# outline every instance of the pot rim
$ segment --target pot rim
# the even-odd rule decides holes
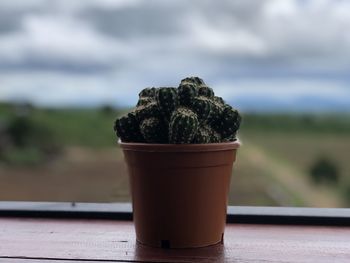
[[[118,143],[124,151],[131,151],[154,152],[208,152],[217,151],[234,150],[239,148],[241,144],[238,138],[236,141],[230,142],[213,143],[201,144],[162,144],[142,143],[122,142],[119,138]]]

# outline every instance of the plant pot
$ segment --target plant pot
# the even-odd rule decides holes
[[[227,202],[233,163],[236,157],[236,152],[239,147],[239,142],[235,142],[204,144],[187,144],[181,145],[167,144],[124,143],[120,142],[127,163],[130,180],[135,228],[137,241],[145,245],[168,248],[187,248],[207,246],[223,242],[224,229],[226,221]]]

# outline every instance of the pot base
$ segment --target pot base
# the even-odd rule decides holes
[[[136,239],[136,242],[141,245],[155,248],[168,249],[190,249],[203,248],[207,247],[216,246],[220,244],[224,245],[224,234],[222,234],[221,240],[215,243],[210,244],[206,244],[200,245],[198,244],[194,246],[172,246],[170,240],[160,240],[158,243],[159,245],[145,243],[140,241],[141,240]]]

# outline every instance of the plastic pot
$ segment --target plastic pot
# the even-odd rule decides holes
[[[210,144],[188,144],[182,145],[162,144],[126,143],[120,143],[123,150],[129,173],[132,198],[133,212],[137,241],[145,245],[167,248],[189,248],[206,246],[223,242],[224,230],[226,219],[227,202],[233,163],[236,157],[236,152],[239,147],[239,142],[216,143]]]

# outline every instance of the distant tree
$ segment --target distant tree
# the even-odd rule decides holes
[[[308,128],[312,127],[315,123],[315,117],[309,114],[305,114],[300,117],[301,126],[302,125],[303,125],[307,127]]]
[[[335,163],[332,162],[332,161],[325,157],[320,157],[320,158],[316,160],[310,169],[310,175],[312,180],[316,183],[330,183],[334,184],[338,182],[339,180],[339,173],[338,168]]]
[[[10,122],[8,126],[7,131],[11,138],[14,145],[20,147],[21,147],[25,146],[28,142],[28,140],[33,132],[33,127],[32,123],[28,117],[16,116]]]
[[[110,105],[105,105],[101,107],[100,110],[103,114],[108,115],[109,115],[115,112],[115,109]]]
[[[61,146],[52,130],[47,126],[35,120],[29,116],[23,116],[19,115],[11,118],[6,127],[2,131],[4,142],[0,141],[0,159],[8,163],[15,165],[38,163],[51,159],[56,156],[61,152]]]
[[[13,104],[15,112],[17,116],[30,116],[33,111],[34,109],[35,111],[35,106],[29,102],[20,102],[22,103],[17,103]]]
[[[10,141],[9,137],[6,130],[6,126],[4,121],[0,119],[0,160],[2,154],[8,146]]]

